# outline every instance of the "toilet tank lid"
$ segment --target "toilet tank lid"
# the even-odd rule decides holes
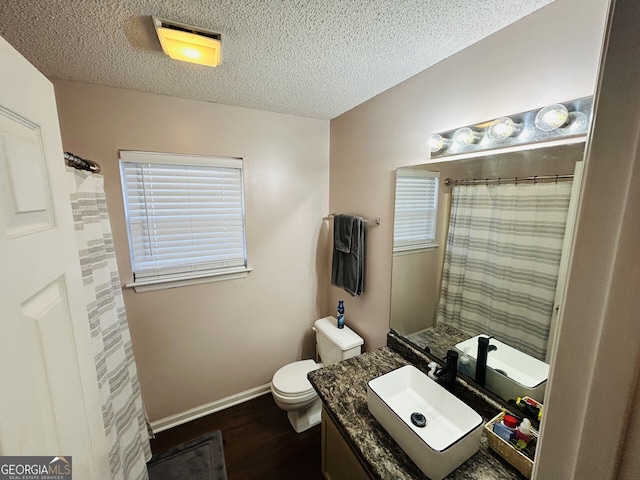
[[[337,322],[336,317],[328,316],[315,321],[315,327],[328,337],[331,341],[337,345],[341,350],[345,351],[363,344],[364,343],[363,339],[346,325],[341,329],[337,328]]]

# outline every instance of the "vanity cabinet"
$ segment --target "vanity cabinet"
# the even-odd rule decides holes
[[[366,387],[369,381],[409,364],[409,360],[388,347],[382,347],[343,361],[309,372],[307,376],[323,403],[321,434],[321,471],[326,480],[409,480],[427,478],[416,465],[408,459],[390,435],[376,423],[372,415],[368,414]],[[447,480],[517,480],[521,478],[516,470],[491,452],[486,443],[481,443],[480,450],[449,476]],[[487,403],[486,398],[469,391],[468,398],[476,411],[486,411],[486,418],[493,418],[500,410],[499,406]],[[481,409],[478,401],[485,405]]]
[[[351,448],[330,416],[323,407],[322,416],[321,439],[321,469],[324,477],[328,480],[371,480],[372,478],[367,471]]]

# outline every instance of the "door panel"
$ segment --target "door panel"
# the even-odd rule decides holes
[[[2,384],[0,398],[0,455],[45,455],[73,457],[74,478],[105,479],[110,477],[107,458],[107,449],[94,362],[90,352],[90,336],[86,308],[81,297],[82,284],[69,196],[52,84],[0,37],[0,63],[4,66],[0,72],[0,377]]]
[[[7,201],[3,203],[3,207],[10,218],[6,235],[11,238],[36,231],[53,227],[51,202],[45,175],[46,168],[39,128],[26,120],[0,107],[0,154],[3,158],[2,166],[3,172],[2,190],[6,192]]]

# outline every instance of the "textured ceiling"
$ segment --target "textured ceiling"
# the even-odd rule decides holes
[[[545,5],[554,0],[247,0],[0,0],[0,34],[48,77],[80,81],[231,105],[322,119],[331,119]],[[223,63],[215,69],[172,60],[163,54],[152,24],[151,15],[223,33]]]

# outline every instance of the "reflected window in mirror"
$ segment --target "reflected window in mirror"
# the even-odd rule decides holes
[[[435,241],[436,223],[438,203],[438,191],[439,173],[423,170],[406,168],[397,170],[396,178],[393,253],[404,252],[436,247]]]

